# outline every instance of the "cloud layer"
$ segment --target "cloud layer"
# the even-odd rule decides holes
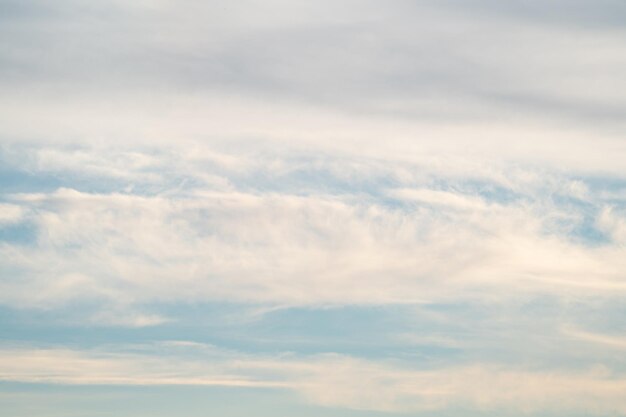
[[[337,355],[329,355],[307,358],[286,357],[274,358],[233,356],[233,352],[220,352],[211,347],[185,342],[169,342],[157,350],[160,355],[141,353],[118,353],[53,349],[3,349],[0,354],[1,379],[14,381],[63,384],[132,385],[190,385],[251,387],[290,390],[317,404],[327,406],[392,412],[433,411],[452,406],[462,408],[490,411],[507,409],[514,407],[526,413],[549,409],[613,413],[625,413],[626,403],[622,394],[626,386],[626,379],[612,374],[608,369],[600,368],[580,372],[567,372],[523,371],[476,364],[471,366],[443,369],[410,369]],[[190,349],[201,352],[193,359],[176,357],[182,351]]]

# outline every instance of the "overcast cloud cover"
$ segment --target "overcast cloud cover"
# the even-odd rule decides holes
[[[626,3],[617,0],[245,1],[0,0],[0,409],[9,416],[393,416],[626,416],[626,31]]]

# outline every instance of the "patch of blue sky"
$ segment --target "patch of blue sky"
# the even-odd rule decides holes
[[[621,297],[616,297],[611,301],[599,299],[594,302],[579,300],[569,300],[546,295],[532,297],[514,302],[508,301],[486,303],[482,302],[462,302],[422,306],[413,314],[414,324],[407,340],[414,338],[419,343],[421,338],[428,340],[433,336],[451,342],[456,349],[456,355],[439,357],[447,363],[469,363],[480,362],[488,358],[491,363],[512,364],[550,369],[586,369],[597,364],[598,358],[592,345],[575,338],[568,332],[571,328],[592,329],[603,331],[608,335],[618,336],[624,332],[623,323],[624,311]],[[619,356],[603,355],[604,364],[616,370],[626,370],[626,362]],[[437,363],[437,356],[432,356],[432,362]],[[604,346],[595,346],[597,350]]]
[[[505,205],[513,204],[522,201],[526,198],[523,194],[514,190],[505,187],[497,183],[483,180],[475,180],[469,179],[458,182],[455,184],[461,192],[479,197],[490,203]],[[441,187],[444,188],[451,186],[441,181]]]
[[[60,188],[71,188],[82,192],[99,193],[113,192],[121,190],[128,186],[128,182],[104,177],[91,177],[73,172],[54,172],[39,170],[22,170],[18,169],[10,170],[6,168],[0,171],[0,185],[5,196],[10,194],[45,193],[53,192]]]
[[[589,246],[597,246],[611,244],[611,238],[603,231],[597,228],[597,218],[598,210],[593,210],[592,214],[588,213],[583,214],[582,221],[574,223],[572,228],[570,228],[569,236],[576,241],[579,241]]]
[[[610,176],[599,173],[595,175],[589,175],[578,178],[588,186],[590,192],[595,195],[600,195],[604,192],[626,193],[626,178],[619,176]]]
[[[18,223],[2,224],[0,222],[0,242],[5,242],[10,244],[23,245],[32,245],[36,243],[38,231],[37,225],[31,221],[23,221]]]
[[[52,192],[60,188],[70,188],[81,192],[94,193],[131,192],[138,195],[153,195],[168,190],[174,189],[182,183],[191,181],[189,177],[176,173],[166,172],[162,166],[124,167],[124,161],[117,161],[110,167],[106,165],[100,166],[88,160],[84,162],[84,166],[72,164],[67,165],[62,162],[50,164],[42,163],[37,152],[41,150],[33,146],[14,146],[10,148],[0,148],[0,185],[4,194],[19,193],[33,193]],[[75,146],[51,148],[55,154],[62,155],[66,162],[75,158],[80,161],[79,155],[84,154],[91,158],[98,157],[100,150]],[[150,157],[159,155],[153,151],[142,149],[140,154]],[[111,159],[115,160],[115,155],[108,155]]]
[[[612,297],[599,297],[583,299],[572,299],[563,304],[565,314],[576,317],[577,324],[583,329],[592,329],[599,333],[621,337],[626,334],[626,299],[622,296],[617,294]]]
[[[304,168],[278,177],[260,173],[251,177],[233,180],[233,184],[245,191],[256,192],[270,192],[287,193],[304,196],[320,194],[326,194],[348,199],[352,197],[357,198],[360,204],[375,204],[397,209],[411,209],[416,205],[416,201],[408,201],[390,196],[390,191],[400,188],[415,188],[456,193],[470,197],[477,197],[483,199],[488,203],[507,204],[513,204],[525,198],[522,194],[518,193],[494,183],[474,181],[453,181],[445,179],[402,181],[392,175],[382,175],[360,178],[343,178],[330,171],[311,168]]]
[[[607,236],[606,232],[598,228],[597,221],[599,214],[602,209],[601,202],[596,200],[589,201],[566,195],[553,194],[550,197],[551,202],[558,208],[572,214],[570,216],[558,218],[554,223],[560,233],[564,233],[571,239],[586,245],[595,246],[611,243],[611,238]]]
[[[15,193],[25,193],[50,192],[63,186],[63,180],[55,175],[37,173],[24,170],[12,169],[6,165],[0,169],[0,188],[4,194]],[[4,197],[0,194],[0,198]]]
[[[432,322],[415,314],[413,306],[351,306],[327,308],[298,308],[280,309],[251,318],[251,307],[246,305],[227,305],[217,304],[158,306],[158,312],[174,319],[159,325],[136,328],[76,321],[77,316],[87,318],[96,311],[91,305],[75,305],[53,310],[22,310],[3,307],[0,327],[6,341],[51,345],[60,344],[81,348],[96,347],[103,344],[134,345],[150,344],[174,340],[190,341],[248,354],[263,354],[270,355],[288,352],[297,355],[309,355],[335,353],[365,358],[389,358],[420,359],[421,365],[433,361],[453,360],[461,352],[457,347],[440,344],[437,338],[427,338],[433,335],[455,337],[454,333],[447,335],[440,322]],[[422,341],[405,340],[405,336],[411,334],[426,336]]]
[[[128,346],[148,346],[169,341],[187,341],[245,354],[275,355],[287,352],[299,356],[334,353],[369,359],[391,359],[405,361],[418,368],[423,368],[480,362],[485,358],[504,365],[533,363],[551,368],[584,368],[594,363],[594,358],[579,349],[561,331],[563,326],[578,323],[583,328],[598,329],[598,323],[605,323],[606,330],[618,335],[624,312],[617,301],[612,306],[582,306],[575,308],[552,297],[539,297],[515,305],[474,303],[386,306],[356,306],[280,309],[257,314],[265,307],[220,303],[153,305],[145,313],[156,311],[173,320],[158,325],[141,327],[127,327],[87,321],[77,322],[76,317],[87,318],[98,311],[90,305],[75,305],[53,310],[19,310],[3,307],[0,325],[5,341],[32,343],[36,345],[63,345],[78,348],[93,348],[104,345],[117,346],[123,350]],[[608,314],[614,317],[614,328],[610,329],[603,318]],[[595,318],[581,321],[583,307]],[[615,367],[622,367],[619,361],[613,360]],[[563,350],[563,346],[570,346],[570,351]]]
[[[268,351],[289,351],[300,354],[331,353],[338,353],[367,358],[374,358],[420,354],[432,354],[435,350],[437,355],[446,356],[453,354],[453,349],[432,345],[421,346],[424,352],[416,352],[413,347],[408,349],[404,342],[398,339],[399,335],[409,331],[415,324],[411,321],[412,306],[344,306],[320,308],[293,308],[276,310],[265,315],[258,321],[245,324],[237,333],[244,336],[241,341],[245,345],[251,343]]]

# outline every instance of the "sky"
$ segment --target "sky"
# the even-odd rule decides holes
[[[10,417],[163,417],[167,416],[276,417],[480,417],[574,417],[626,415],[626,38],[626,3],[621,0],[344,0],[340,1],[58,0],[0,0],[0,414]]]

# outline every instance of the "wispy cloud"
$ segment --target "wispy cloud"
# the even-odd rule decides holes
[[[559,222],[576,222],[576,212],[554,206],[549,213],[540,202],[486,205],[479,197],[466,197],[457,193],[429,190],[409,193],[406,207],[392,207],[381,201],[361,202],[349,196],[302,196],[278,193],[196,192],[178,197],[86,193],[62,188],[52,193],[15,195],[11,199],[26,211],[35,213],[30,219],[39,230],[35,246],[3,244],[4,265],[20,272],[21,280],[4,283],[3,300],[10,304],[50,305],[89,295],[122,304],[146,301],[205,299],[295,304],[416,302],[467,296],[513,296],[521,294],[588,295],[616,294],[626,290],[622,277],[623,249],[619,246],[591,247],[571,241],[567,227],[561,229]],[[394,191],[396,198],[406,196]]]
[[[621,350],[626,348],[626,337],[620,336],[586,331],[569,326],[568,326],[563,329],[565,335],[569,337],[583,341],[597,344],[602,346]]]
[[[626,402],[621,394],[626,387],[626,379],[601,368],[584,371],[538,371],[500,368],[487,365],[440,369],[408,369],[392,363],[379,363],[337,355],[325,355],[307,358],[233,357],[231,353],[212,351],[212,356],[192,359],[171,355],[171,351],[165,355],[121,353],[56,349],[3,349],[0,353],[0,379],[8,381],[66,384],[131,385],[208,385],[250,387],[292,390],[318,405],[382,411],[411,411],[436,410],[452,406],[496,410],[513,406],[526,412],[542,410],[585,410],[590,413],[624,413]],[[202,346],[177,342],[170,349],[197,349]]]

